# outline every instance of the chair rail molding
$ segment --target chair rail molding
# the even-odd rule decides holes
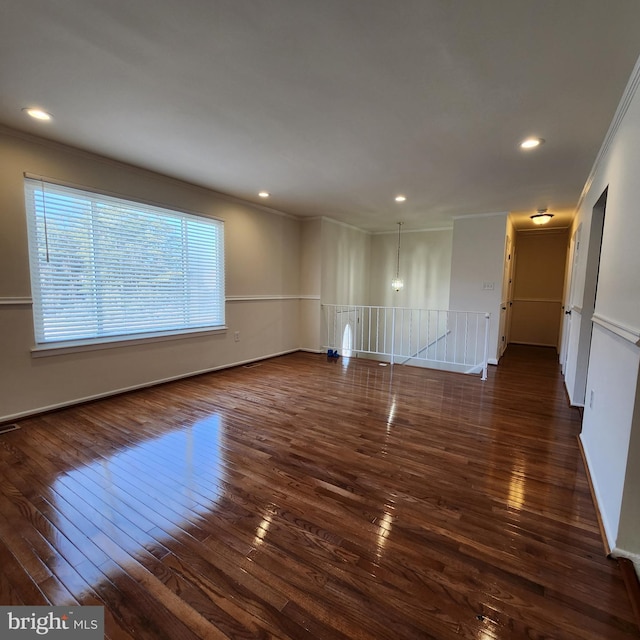
[[[32,297],[0,297],[0,306],[14,306],[33,305]]]
[[[614,334],[640,347],[640,328],[628,327],[617,322],[598,313],[594,313],[592,317],[592,322],[597,325],[602,327]]]

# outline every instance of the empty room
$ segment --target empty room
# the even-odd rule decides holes
[[[0,34],[0,635],[3,639],[47,636],[91,639],[519,639],[588,640],[640,638],[640,180],[640,4],[631,0],[345,1],[25,0],[3,7]]]

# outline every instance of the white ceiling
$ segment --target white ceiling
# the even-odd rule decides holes
[[[0,123],[298,215],[326,215],[371,231],[393,230],[399,219],[410,229],[450,226],[453,216],[508,211],[531,213],[542,207],[571,215],[640,51],[640,2],[633,0],[23,0],[3,3],[0,21]],[[20,108],[37,105],[55,115],[50,123],[30,121]],[[529,135],[543,136],[547,144],[527,154],[518,148],[519,141]],[[266,203],[256,195],[263,188],[273,194]],[[400,192],[409,198],[401,206],[392,199]]]

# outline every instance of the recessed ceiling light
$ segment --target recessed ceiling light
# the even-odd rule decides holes
[[[52,119],[52,115],[42,109],[36,108],[24,108],[21,110],[31,117],[38,120],[44,121],[48,121]]]
[[[395,197],[395,201],[399,202],[403,202],[407,200],[406,196],[402,195],[398,195]]]
[[[270,195],[270,193],[265,191],[262,191],[258,193],[259,197],[264,198],[268,198]]]
[[[537,137],[530,137],[521,142],[520,147],[523,149],[532,149],[537,147],[544,143],[544,139]]]

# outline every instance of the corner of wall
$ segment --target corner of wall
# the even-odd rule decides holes
[[[640,580],[640,554],[631,553],[623,549],[615,548],[611,552],[611,556],[615,558],[625,558],[629,560],[633,563],[636,574]]]

